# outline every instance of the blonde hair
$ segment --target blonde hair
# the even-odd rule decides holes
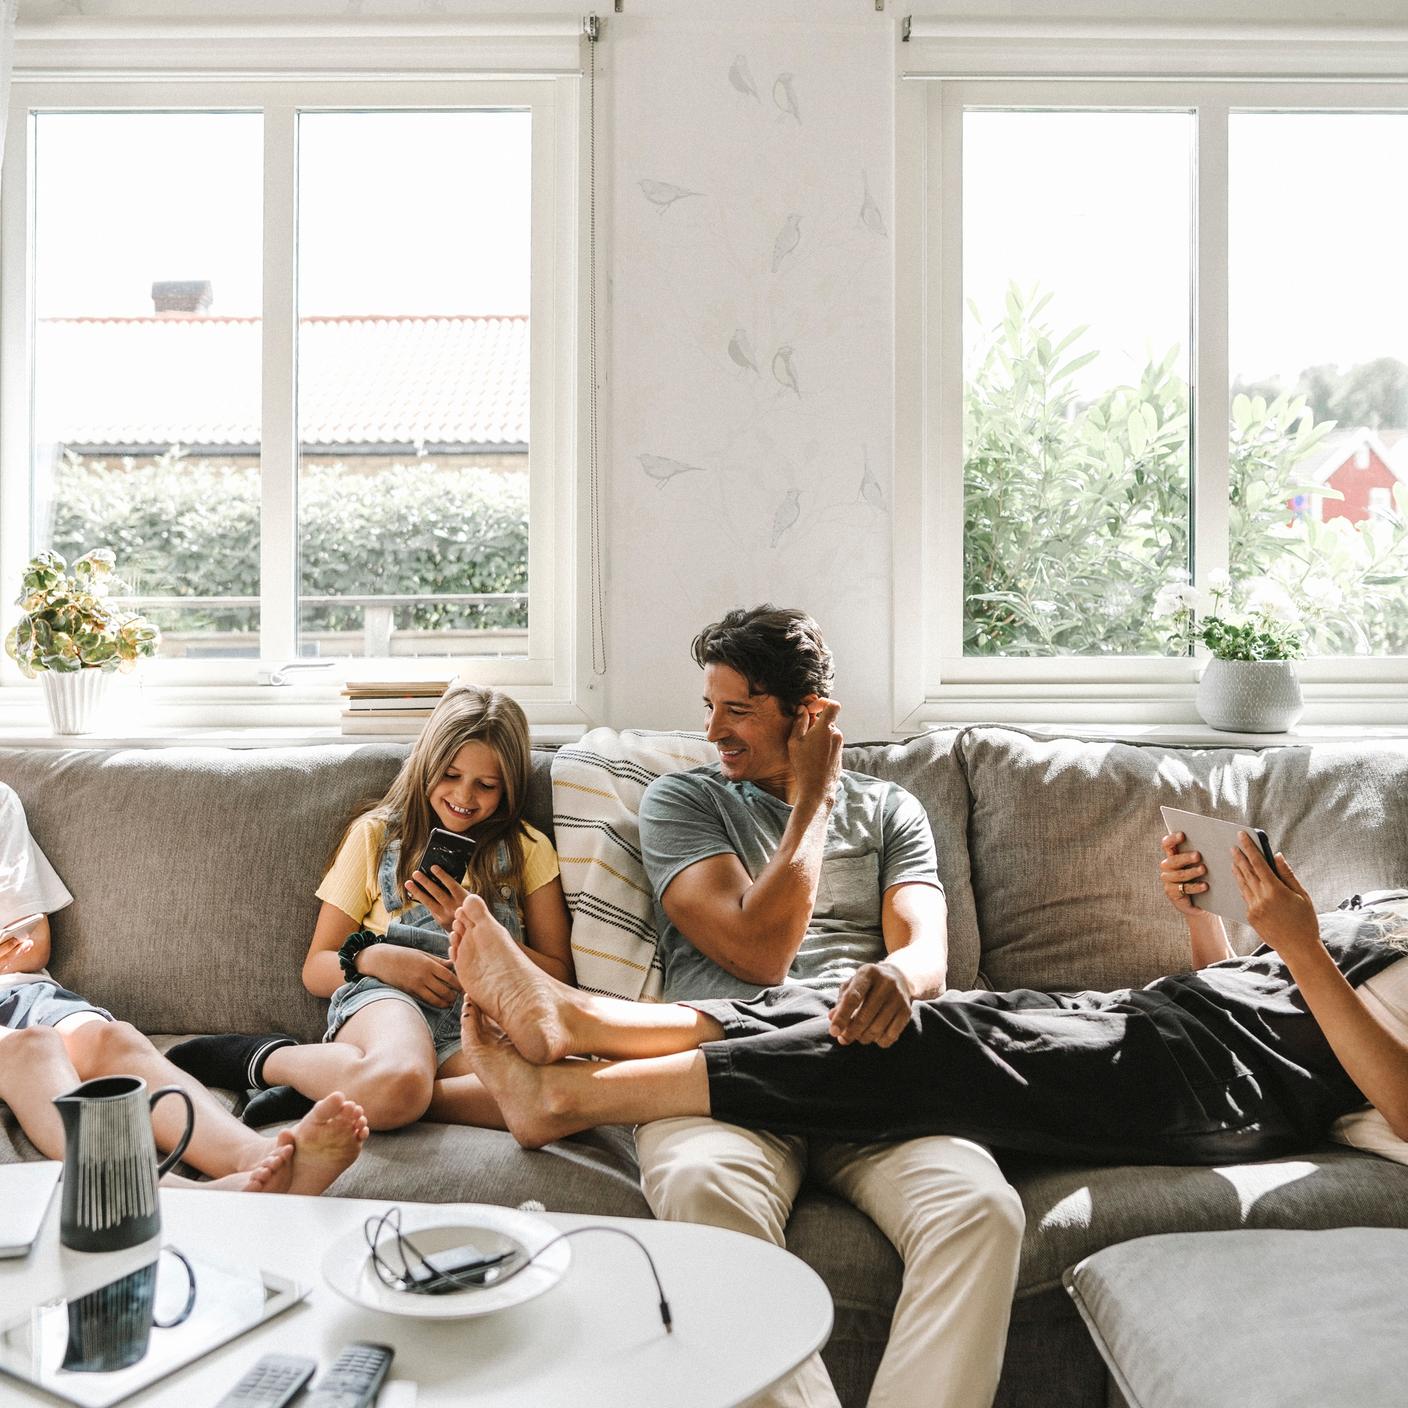
[[[429,791],[442,777],[466,742],[482,742],[496,753],[503,780],[503,796],[494,815],[472,827],[474,845],[466,885],[489,901],[497,885],[508,884],[521,899],[523,880],[523,844],[527,835],[521,818],[530,779],[531,747],[527,720],[519,704],[508,695],[491,688],[460,684],[451,686],[436,705],[392,785],[369,814],[385,821],[385,844],[400,843],[397,871],[397,893],[404,897],[406,882],[420,861],[432,830],[440,824],[429,802]],[[499,841],[507,841],[507,868],[499,865]]]

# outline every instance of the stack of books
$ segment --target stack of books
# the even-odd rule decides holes
[[[349,682],[342,692],[348,703],[341,713],[341,730],[343,734],[363,734],[405,736],[417,736],[447,686],[449,681],[435,680],[385,681]]]

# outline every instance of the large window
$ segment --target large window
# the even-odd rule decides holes
[[[71,560],[94,547],[112,547],[131,599],[163,628],[162,658],[143,674],[151,683],[253,683],[260,662],[345,658],[345,671],[469,676],[561,693],[570,683],[574,601],[573,506],[585,418],[578,415],[583,355],[579,84],[524,80],[45,83],[15,81],[5,181],[2,577],[11,583],[30,554],[50,548]]]
[[[901,348],[909,326],[923,352],[911,365],[919,404],[908,418],[901,365],[899,493],[904,500],[906,444],[915,446],[922,514],[896,527],[902,580],[921,592],[910,614],[897,593],[897,646],[923,662],[896,681],[900,722],[946,716],[938,701],[1013,700],[1027,717],[1160,717],[1171,701],[1187,698],[1200,663],[1173,642],[1155,604],[1169,582],[1220,585],[1225,575],[1302,621],[1310,640],[1307,680],[1383,687],[1408,678],[1408,267],[1401,258],[1408,197],[1382,175],[1408,160],[1408,93],[1390,85],[942,80],[923,84],[908,266],[901,248]]]

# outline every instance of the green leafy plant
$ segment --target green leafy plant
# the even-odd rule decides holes
[[[1216,659],[1242,661],[1285,661],[1304,655],[1307,632],[1301,610],[1280,585],[1267,577],[1236,584],[1225,574],[1214,574],[1206,592],[1177,581],[1166,584],[1159,592],[1154,605],[1154,618],[1167,621],[1172,643],[1185,654],[1195,643],[1205,646]]]
[[[471,606],[436,603],[437,594],[525,593],[528,579],[528,476],[473,468],[440,468],[424,460],[363,474],[338,465],[310,467],[299,478],[300,592],[306,596],[353,594],[422,595],[427,600],[397,612],[402,629],[521,628],[527,625],[526,605],[513,603]],[[68,456],[57,477],[51,541],[59,551],[95,537],[116,547],[133,590],[142,594],[199,597],[259,596],[260,482],[259,470],[196,459],[173,450],[147,466]],[[153,612],[168,630],[251,630],[256,607],[193,606]],[[304,608],[305,630],[360,630],[364,618],[360,608],[332,605]]]
[[[114,589],[123,590],[123,583],[114,576],[115,554],[107,548],[93,550],[74,561],[71,573],[65,558],[50,550],[37,555],[26,565],[19,602],[23,615],[5,639],[5,650],[30,679],[45,671],[68,673],[84,669],[131,670],[139,658],[155,655],[161,632],[139,613],[117,609],[108,599]]]
[[[964,652],[974,656],[1163,655],[1171,644],[1153,608],[1166,581],[1190,566],[1189,388],[1179,369],[1179,348],[1149,358],[1135,384],[1113,386],[1091,397],[1077,376],[1098,354],[1083,346],[1087,328],[1057,328],[1049,313],[1051,294],[1011,286],[1000,319],[987,324],[971,304],[964,396]],[[1307,394],[1235,395],[1228,438],[1228,562],[1241,579],[1268,578],[1293,598],[1315,606],[1302,617],[1305,650],[1333,654],[1408,654],[1408,485],[1395,485],[1392,508],[1357,524],[1291,507],[1298,497],[1307,505],[1343,497],[1307,472],[1334,421],[1316,420]]]

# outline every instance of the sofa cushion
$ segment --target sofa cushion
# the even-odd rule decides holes
[[[572,915],[571,943],[577,984],[587,991],[632,1000],[659,1000],[662,988],[662,967],[658,952],[653,892],[643,864],[639,820],[640,804],[648,786],[662,776],[700,766],[717,759],[717,749],[697,733],[602,729],[591,729],[578,743],[559,749],[551,762],[554,820],[564,892]]]
[[[1003,1157],[1003,1168],[1024,1202],[1027,1220],[1018,1279],[1018,1301],[1058,1287],[1064,1270],[1102,1248],[1142,1236],[1175,1231],[1211,1231],[1244,1228],[1325,1228],[1359,1226],[1408,1228],[1408,1167],[1339,1146],[1325,1145],[1310,1152],[1274,1160],[1218,1167],[1085,1167]]]
[[[348,819],[384,794],[407,751],[404,744],[267,749],[0,750],[0,774],[21,796],[32,832],[74,896],[74,903],[54,916],[53,973],[62,983],[146,1031],[285,1031],[308,1040],[322,1036],[326,1004],[305,992],[298,977],[320,906],[314,894]],[[551,834],[546,752],[536,752],[528,819]]]
[[[1356,1408],[1402,1408],[1408,1376],[1408,1343],[1403,1334],[1403,1307],[1408,1295],[1408,1233],[1345,1229],[1326,1232],[1267,1230],[1149,1237],[1104,1251],[1071,1270],[1065,1283],[1129,1408],[1316,1408],[1323,1404],[1352,1404]]]
[[[958,746],[972,798],[970,842],[978,923],[983,937],[982,970],[994,988],[1107,989],[1140,984],[1189,966],[1186,927],[1162,895],[1157,874],[1162,804],[1260,825],[1286,854],[1321,909],[1332,908],[1351,892],[1402,885],[1408,878],[1408,745],[1269,747],[1259,751],[1141,745],[1034,736],[1011,729],[977,726],[964,732]],[[1233,947],[1247,952],[1257,941],[1250,929],[1233,925]]]
[[[979,929],[971,877],[968,838],[969,789],[957,747],[960,729],[938,729],[897,744],[862,744],[845,749],[842,762],[847,769],[898,783],[920,800],[928,815],[936,846],[938,869],[947,897],[949,952],[948,985],[957,990],[975,986],[979,967]]]

